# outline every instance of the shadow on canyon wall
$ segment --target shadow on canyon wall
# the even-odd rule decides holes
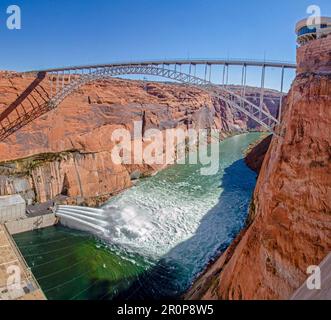
[[[48,103],[50,97],[47,91],[43,86],[43,82],[46,77],[46,72],[39,72],[33,82],[18,96],[16,100],[7,107],[0,115],[0,122],[1,126],[0,133],[0,139],[3,140],[18,130],[42,115],[50,111],[52,108]]]

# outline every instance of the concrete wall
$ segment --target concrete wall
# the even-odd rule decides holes
[[[12,235],[30,231],[36,230],[53,226],[57,223],[57,219],[54,214],[47,214],[49,215],[37,216],[39,217],[28,218],[23,220],[11,221],[6,223],[6,226],[10,234],[12,234]]]
[[[8,172],[8,175],[0,175],[0,196],[11,195],[20,194],[25,201],[28,205],[32,204],[36,198],[33,185],[33,181],[31,177],[27,176],[20,176],[10,175]],[[0,165],[0,172],[3,171],[3,166]]]
[[[24,218],[26,217],[25,212],[26,214],[26,204],[24,199],[19,195],[13,195],[9,196],[4,196],[0,197],[0,223],[4,223],[8,221],[11,221]]]

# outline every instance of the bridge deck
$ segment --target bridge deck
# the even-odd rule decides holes
[[[255,67],[272,67],[290,69],[296,69],[296,63],[277,61],[261,61],[255,60],[217,59],[180,59],[176,60],[172,59],[170,60],[157,60],[135,61],[118,62],[102,64],[94,64],[88,65],[72,66],[57,68],[52,68],[40,70],[36,70],[28,71],[28,73],[33,72],[59,72],[69,70],[81,70],[95,68],[101,68],[118,66],[127,65],[125,66],[150,65],[176,65],[174,64],[181,65],[226,65],[241,66],[243,65]]]

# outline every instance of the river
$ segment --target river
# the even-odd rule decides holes
[[[201,165],[176,165],[165,170],[153,177],[141,180],[136,186],[111,199],[103,208],[111,216],[112,226],[109,238],[100,238],[93,234],[58,226],[15,236],[15,240],[46,295],[48,299],[154,299],[179,298],[188,288],[197,275],[203,271],[207,264],[221,252],[225,250],[244,226],[251,198],[256,182],[256,175],[244,164],[243,153],[251,143],[260,138],[260,133],[250,133],[232,137],[220,143],[220,169],[217,175],[203,177],[200,173]]]

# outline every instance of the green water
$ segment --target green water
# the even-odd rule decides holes
[[[103,207],[117,218],[112,221],[116,222],[109,239],[99,239],[93,235],[59,226],[15,236],[15,240],[44,291],[48,299],[153,299],[178,298],[190,285],[196,276],[204,269],[208,262],[227,247],[244,226],[252,194],[256,181],[256,176],[243,162],[243,153],[248,146],[259,138],[261,134],[251,133],[230,138],[220,144],[220,169],[218,175],[208,176],[200,176],[200,165],[177,165],[163,171],[154,177],[143,180],[135,187],[112,199]],[[124,219],[128,211],[138,217],[135,221]]]
[[[131,283],[131,279],[148,270],[149,264],[143,259],[128,253],[124,253],[119,254],[120,250],[115,250],[111,248],[92,236],[81,232],[68,229],[60,226],[57,226],[37,231],[16,235],[15,240],[37,279],[48,299],[63,299],[67,300],[76,299],[111,299],[120,292],[127,289]]]

